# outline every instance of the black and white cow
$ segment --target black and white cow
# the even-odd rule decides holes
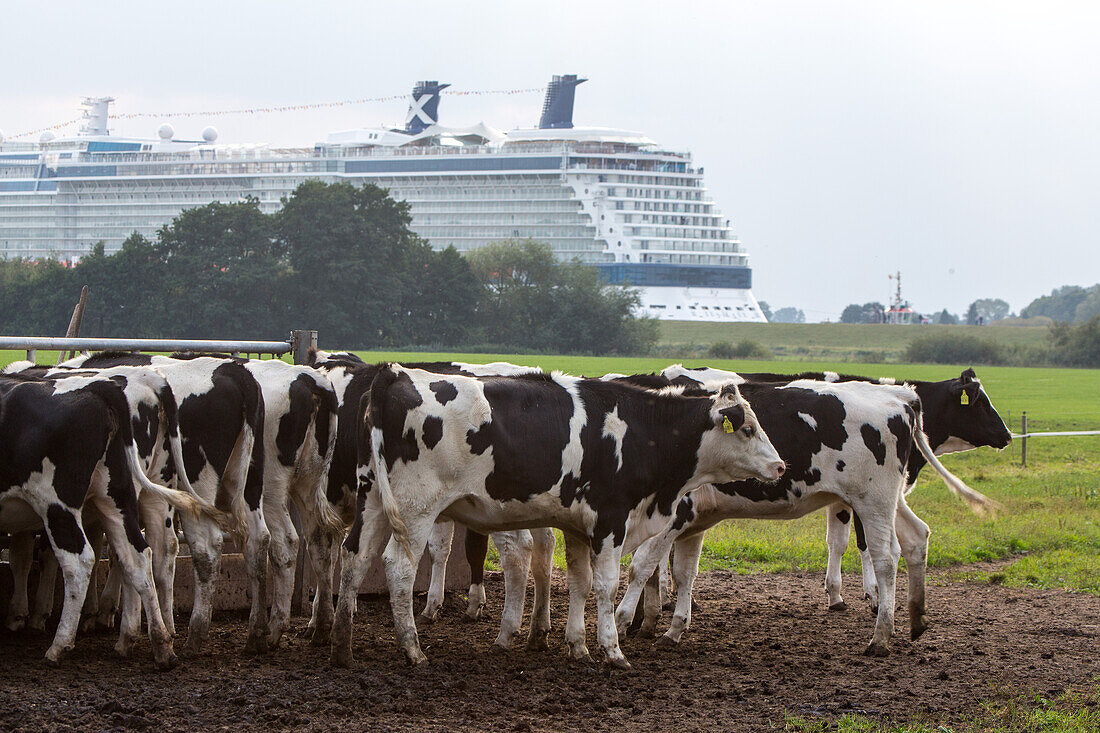
[[[968,368],[957,378],[939,381],[905,381],[920,397],[923,410],[923,423],[930,447],[937,456],[986,446],[1003,449],[1011,443],[1011,435],[972,368]],[[841,593],[841,559],[848,546],[851,523],[855,526],[861,556],[864,592],[877,613],[878,595],[872,561],[867,551],[860,518],[846,506],[837,506],[827,513],[827,542],[829,554],[825,585],[830,609],[839,611],[847,608]],[[662,375],[681,382],[740,381],[787,383],[799,379],[807,379],[832,382],[860,381],[895,384],[892,378],[872,379],[848,374],[807,372],[791,375],[764,373],[737,373],[709,368],[687,368],[677,364],[665,369]],[[919,473],[927,462],[920,451],[912,451],[908,462],[905,495],[914,488]]]
[[[346,352],[312,351],[309,364],[328,377],[335,389],[338,403],[339,428],[331,467],[328,474],[327,496],[331,507],[343,519],[344,527],[337,532],[307,537],[307,545],[318,587],[313,602],[313,612],[308,628],[314,645],[329,644],[333,614],[332,597],[332,578],[344,529],[354,522],[357,487],[357,431],[363,417],[363,398],[369,391],[371,383],[383,365],[366,363],[354,355]],[[442,520],[436,525],[428,544],[432,560],[432,577],[425,608],[417,619],[424,624],[435,620],[442,605],[447,565],[454,528],[451,520]],[[529,552],[522,552],[532,545],[531,533],[525,529],[493,534],[498,547],[518,548],[520,552],[504,552],[505,584],[508,589],[514,584],[524,589],[531,560]],[[461,362],[421,362],[404,366],[447,375],[486,376],[510,376],[542,372],[538,369],[500,362],[483,365]],[[507,603],[498,640],[510,640],[522,621],[524,594],[506,593]],[[475,573],[470,588],[467,615],[477,619],[485,603],[484,588],[480,574]],[[536,600],[536,614],[546,618],[543,628],[549,629],[549,600],[540,596]],[[472,540],[470,553],[487,540],[484,535],[467,532],[467,538]]]
[[[357,592],[369,563],[393,532],[383,554],[398,642],[412,663],[425,662],[412,616],[412,585],[416,563],[440,514],[482,532],[556,525],[566,533],[571,608],[565,636],[573,658],[588,658],[584,628],[584,602],[595,580],[600,646],[612,665],[626,667],[612,615],[612,596],[617,585],[620,555],[659,531],[671,521],[673,508],[684,494],[705,483],[750,477],[776,481],[785,469],[748,404],[732,385],[711,396],[697,397],[655,393],[627,385],[553,374],[479,378],[449,376],[391,365],[380,370],[371,386],[367,424],[361,432],[359,475],[364,481],[359,513],[343,548],[340,592],[333,630],[332,663],[347,667],[351,661],[351,624]]]
[[[142,469],[125,392],[127,377],[81,376],[40,380],[30,375],[0,375],[0,531],[15,532],[32,530],[43,524],[64,576],[65,594],[61,619],[45,659],[56,664],[64,652],[72,648],[94,560],[93,550],[82,528],[82,511],[87,502],[96,507],[128,585],[138,593],[149,621],[149,632],[157,668],[170,668],[177,662],[163,621],[152,579],[147,542],[140,531],[135,480],[146,491],[196,516],[216,517],[218,513],[207,503],[149,480]],[[126,631],[137,635],[140,626]]]
[[[787,384],[741,383],[740,390],[753,404],[763,429],[768,432],[789,470],[778,483],[766,484],[750,480],[716,484],[701,488],[678,503],[676,521],[633,554],[629,586],[615,616],[621,628],[630,622],[642,589],[675,542],[672,570],[678,593],[674,620],[662,643],[676,643],[690,622],[691,595],[705,530],[727,518],[793,519],[842,501],[861,515],[880,598],[875,629],[867,654],[887,655],[893,626],[895,580],[899,553],[905,556],[909,573],[909,612],[912,638],[917,638],[926,628],[924,578],[929,529],[905,504],[904,489],[909,458],[914,445],[945,480],[951,490],[974,505],[991,506],[992,502],[954,477],[936,459],[924,435],[921,403],[915,391],[907,387],[854,382],[830,383],[800,379]],[[657,607],[654,591],[645,605],[647,630],[655,627]]]
[[[42,379],[65,379],[82,376],[116,377],[123,386],[141,466],[146,477],[196,495],[186,476],[175,468],[183,463],[177,418],[177,403],[166,379],[150,367],[121,366],[95,370],[39,366],[29,362],[15,362],[4,369],[5,374],[17,373]],[[151,548],[153,573],[161,610],[168,633],[174,636],[173,582],[178,543],[172,524],[172,507],[160,497],[139,490],[138,499],[145,537]],[[25,624],[31,629],[42,630],[53,607],[53,593],[58,565],[48,553],[43,558],[35,607],[28,619],[27,580],[32,557],[33,535],[13,537],[10,559],[14,580],[13,595],[6,624],[9,630],[17,630]],[[118,565],[114,563],[101,596],[88,592],[83,609],[89,623],[110,627],[117,609],[123,577]],[[134,636],[126,631],[140,623],[140,599],[131,593],[128,601],[130,612],[122,626],[121,646]],[[85,522],[85,530],[95,550],[101,548],[102,532],[96,511],[91,507],[91,523]]]
[[[176,398],[185,472],[197,494],[232,516],[234,532],[240,540],[251,587],[251,609],[246,651],[262,652],[268,648],[267,581],[267,557],[270,535],[264,519],[262,500],[264,477],[264,400],[258,382],[243,365],[223,358],[207,357],[185,359],[120,352],[103,352],[70,359],[61,366],[99,368],[118,366],[152,366],[166,378]],[[184,521],[183,530],[190,550],[196,587],[185,648],[190,654],[199,652],[209,633],[214,594],[223,545],[223,530],[213,521]]]

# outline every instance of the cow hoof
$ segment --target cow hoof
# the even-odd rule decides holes
[[[509,650],[509,646],[500,642],[501,641],[495,641],[489,648],[489,652],[492,654],[498,655],[508,651]]]
[[[169,648],[166,655],[161,656],[154,661],[155,667],[158,671],[168,671],[178,666],[179,660],[175,653]]]
[[[481,619],[485,614],[484,606],[479,606],[474,609],[469,609],[463,613],[463,618],[468,622],[475,622]]]
[[[26,627],[27,621],[27,616],[25,615],[20,616],[10,617],[5,623],[5,628],[11,632],[17,632]]]
[[[310,637],[310,646],[320,647],[330,644],[331,629],[315,629]]]
[[[631,665],[624,657],[620,656],[616,658],[610,657],[606,657],[607,664],[612,668],[624,671],[628,671],[632,669]]]
[[[637,633],[638,638],[653,639],[656,635],[656,622],[652,623],[653,624],[644,623],[638,628]]]
[[[132,656],[135,643],[134,640],[125,640],[120,638],[114,647],[116,654],[123,659],[130,659]]]
[[[419,649],[415,649],[411,650],[406,650],[406,656],[411,666],[417,669],[424,668],[428,665],[428,659],[424,653]]]
[[[269,642],[266,635],[252,635],[247,639],[244,651],[246,655],[260,655],[268,653],[269,649]]]
[[[528,638],[526,649],[534,652],[541,651],[545,651],[549,649],[548,642],[548,631],[541,631],[535,630]]]
[[[847,605],[845,601],[842,600],[828,606],[828,610],[832,612],[839,612],[847,610]]]
[[[44,633],[46,628],[46,623],[47,619],[45,616],[37,615],[32,615],[27,622],[27,629],[33,632]]]
[[[346,669],[351,667],[353,659],[350,646],[346,648],[333,646],[330,655],[330,662],[333,666]]]
[[[675,608],[675,601],[669,600],[664,603],[661,608],[662,611],[673,611]]]
[[[929,625],[927,617],[922,614],[914,618],[911,622],[911,640],[917,640],[927,629]]]
[[[415,622],[417,626],[425,626],[433,624],[436,620],[436,614],[431,614],[423,613],[416,618]]]
[[[865,656],[878,657],[887,657],[890,653],[889,647],[885,644],[881,644],[873,642],[865,649],[864,654]]]
[[[677,641],[666,635],[661,635],[653,644],[654,648],[663,649],[671,649],[678,646],[678,641]]]
[[[586,646],[582,643],[577,645],[569,644],[569,657],[573,660],[579,662],[591,662],[591,656]]]

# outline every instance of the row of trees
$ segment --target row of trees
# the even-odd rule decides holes
[[[291,328],[316,328],[328,346],[343,348],[498,345],[514,349],[601,353],[640,353],[650,348],[657,338],[656,322],[633,317],[636,292],[600,283],[594,268],[558,262],[549,246],[530,242],[506,242],[487,247],[467,260],[452,248],[437,251],[410,230],[409,208],[376,186],[310,181],[299,186],[276,214],[264,214],[255,200],[231,204],[214,203],[184,212],[149,240],[134,233],[116,253],[107,254],[101,244],[71,269],[52,261],[9,261],[0,263],[0,332],[17,335],[53,334],[64,328],[81,285],[88,284],[90,295],[83,336],[282,339]]]
[[[1041,296],[1033,301],[1019,313],[1024,318],[1047,317],[1056,322],[1071,323],[1083,323],[1100,314],[1100,284],[1086,288],[1075,286],[1065,286],[1053,290],[1049,296]]]

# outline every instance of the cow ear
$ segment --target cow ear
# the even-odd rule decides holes
[[[977,378],[973,368],[968,368],[961,373],[960,379],[965,383],[973,381]]]
[[[745,423],[745,411],[743,405],[738,404],[733,406],[725,408],[719,411],[719,419],[718,423],[726,433],[733,433],[740,429]]]

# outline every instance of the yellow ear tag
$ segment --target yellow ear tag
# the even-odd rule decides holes
[[[960,401],[961,405],[968,405],[970,402],[968,394],[965,390],[961,394]]]
[[[724,417],[722,425],[725,433],[734,433],[735,429],[728,417]]]

